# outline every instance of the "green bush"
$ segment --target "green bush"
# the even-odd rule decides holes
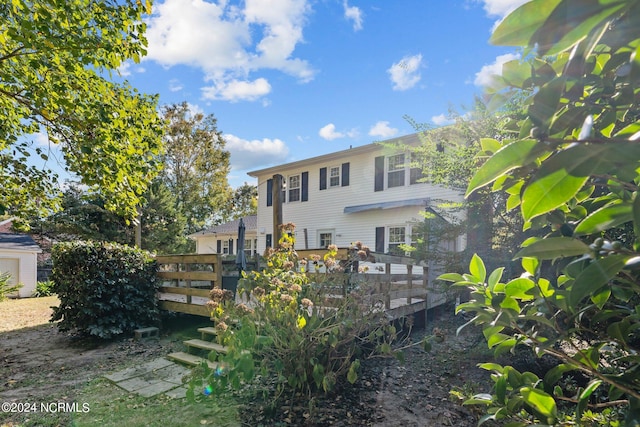
[[[157,264],[148,252],[126,246],[101,242],[90,242],[77,241],[56,244],[52,249],[53,269],[51,278],[54,283],[52,291],[57,294],[60,300],[59,308],[55,306],[51,321],[60,320],[58,326],[61,331],[73,330],[85,334],[105,339],[132,332],[136,328],[155,324],[159,321]]]
[[[44,297],[53,295],[53,289],[54,285],[53,281],[49,280],[45,281],[38,281],[36,285],[36,289],[33,294],[32,296],[35,297]]]
[[[385,316],[384,310],[366,298],[367,290],[346,281],[350,265],[336,260],[337,248],[330,246],[326,255],[312,255],[310,260],[300,260],[293,248],[292,230],[285,228],[279,248],[268,253],[266,270],[245,274],[239,285],[239,293],[249,296],[249,303],[236,305],[223,290],[213,289],[209,303],[218,333],[218,341],[229,348],[228,354],[213,354],[209,356],[223,368],[215,370],[204,369],[204,378],[197,378],[192,384],[190,395],[194,396],[194,389],[208,385],[208,390],[222,392],[229,387],[237,389],[258,377],[268,384],[269,401],[274,404],[285,391],[300,392],[310,395],[315,392],[328,392],[347,382],[355,383],[361,361],[373,354],[392,354],[391,343],[396,337],[396,331]],[[354,257],[360,252],[365,254],[366,248],[361,247],[352,251]],[[342,294],[342,298],[326,299],[330,295]],[[321,268],[329,274],[319,273]],[[310,272],[305,271],[308,265]]]
[[[13,293],[19,290],[23,285],[21,284],[12,285],[8,283],[11,277],[10,273],[0,273],[0,301],[3,301],[7,299],[9,294]]]

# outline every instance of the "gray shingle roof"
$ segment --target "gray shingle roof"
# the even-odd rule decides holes
[[[239,219],[231,221],[215,226],[211,227],[193,234],[192,237],[208,234],[234,234],[238,232]],[[244,222],[246,231],[257,231],[257,216],[255,215],[247,216],[242,218]]]
[[[12,250],[16,251],[37,252],[41,252],[40,248],[32,238],[31,236],[23,234],[0,233],[0,250]]]

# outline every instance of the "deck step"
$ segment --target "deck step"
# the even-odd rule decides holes
[[[215,369],[220,365],[217,363],[188,353],[182,352],[175,352],[167,355],[168,359],[188,365],[192,366],[196,366],[200,365],[204,361],[206,361],[210,369]]]
[[[217,331],[215,327],[201,327],[196,330],[202,334],[202,339],[204,340],[207,334],[208,335],[217,336]]]
[[[225,354],[227,353],[227,347],[216,343],[199,339],[192,339],[182,342],[188,347],[192,347],[196,348],[210,351],[214,351]]]

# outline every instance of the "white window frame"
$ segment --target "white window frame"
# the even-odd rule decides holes
[[[407,164],[406,160],[407,156],[407,153],[398,153],[386,157],[385,166],[385,180],[387,188],[403,187],[407,185]],[[402,184],[396,185],[390,185],[390,176],[392,173],[402,177]],[[395,159],[402,156],[402,163],[396,163]],[[392,166],[394,167],[392,170]]]
[[[335,244],[335,237],[336,237],[334,229],[322,229],[317,231],[317,239],[318,247],[321,248],[325,248],[330,244]],[[322,243],[322,239],[321,238],[323,234],[330,234],[331,236],[331,243],[323,245]]]
[[[385,241],[386,247],[385,249],[386,253],[392,253],[392,247],[396,247],[401,244],[411,245],[415,245],[416,242],[412,240],[412,226],[408,224],[397,224],[385,227]],[[404,229],[404,240],[401,242],[391,242],[391,230],[400,228]],[[405,252],[404,255],[408,255]]]
[[[287,176],[287,183],[286,192],[287,202],[300,202],[302,194],[302,183],[301,174],[296,174]],[[297,178],[297,187],[292,186],[292,180]],[[291,194],[297,194],[297,199],[292,200]]]
[[[221,242],[221,253],[227,255],[231,254],[230,253],[230,247],[229,243],[230,243],[229,239],[222,239]]]
[[[340,187],[342,181],[341,170],[341,166],[331,166],[329,167],[328,168],[328,178],[327,176],[328,184],[328,188],[333,188]],[[337,178],[337,182],[332,182],[332,178]],[[333,174],[335,170],[336,174]]]

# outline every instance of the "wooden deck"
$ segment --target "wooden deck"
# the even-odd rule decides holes
[[[368,263],[384,270],[380,272],[345,274],[342,288],[333,286],[327,300],[338,299],[347,294],[349,286],[367,287],[372,302],[381,303],[390,319],[397,319],[423,311],[446,302],[446,298],[432,287],[429,278],[429,267],[411,258],[372,253],[372,261]],[[171,311],[209,317],[211,316],[205,305],[209,298],[209,291],[214,288],[222,288],[223,261],[221,256],[215,254],[201,255],[192,254],[186,255],[157,256],[160,266],[159,276],[163,282],[159,296],[161,308]],[[320,249],[297,251],[300,258],[307,258],[313,254],[323,255],[326,251]],[[348,253],[346,248],[340,248],[337,259],[348,259]],[[324,272],[310,273],[312,282],[315,274],[319,280],[323,280]],[[391,273],[404,269],[404,273]]]

